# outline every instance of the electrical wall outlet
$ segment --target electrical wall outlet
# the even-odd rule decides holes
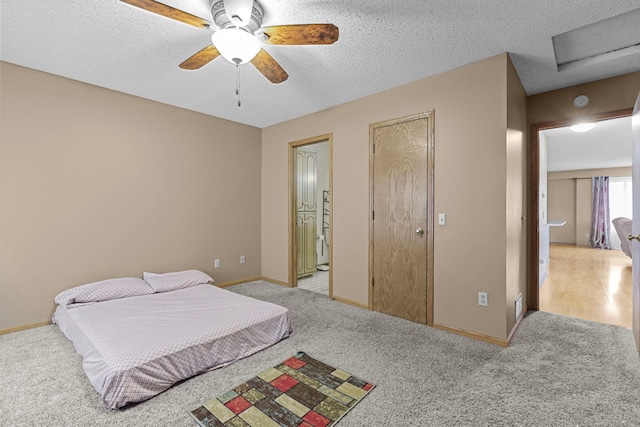
[[[240,258],[240,264],[245,264],[246,262],[246,257],[245,255],[241,255]]]
[[[488,293],[484,292],[478,292],[478,305],[483,306],[488,306]]]
[[[215,259],[214,264],[214,268],[220,268],[221,262],[220,264],[220,259]]]

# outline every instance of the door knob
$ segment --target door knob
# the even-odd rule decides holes
[[[640,234],[636,234],[636,235],[629,234],[627,237],[629,241],[636,240],[640,241]]]
[[[417,230],[416,228],[415,234],[420,236],[424,234],[424,230],[422,228],[418,228]]]

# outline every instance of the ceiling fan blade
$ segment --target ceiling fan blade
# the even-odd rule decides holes
[[[284,70],[263,48],[251,61],[255,68],[261,73],[270,81],[275,84],[283,82],[288,79],[288,74]]]
[[[200,28],[210,28],[211,24],[210,22],[196,16],[172,7],[152,0],[120,0],[120,1],[163,16]]]
[[[268,37],[263,43],[282,45],[301,45],[324,44],[332,44],[339,39],[339,30],[334,24],[299,24],[297,25],[287,25],[264,27],[261,31]]]
[[[220,54],[216,47],[212,45],[209,45],[193,55],[189,58],[180,64],[179,67],[186,70],[194,70],[198,69],[207,64],[219,56]]]

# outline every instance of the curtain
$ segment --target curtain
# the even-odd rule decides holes
[[[610,222],[609,199],[609,177],[605,176],[592,177],[592,207],[591,236],[590,243],[592,248],[610,249]]]

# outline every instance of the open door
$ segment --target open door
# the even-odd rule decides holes
[[[332,274],[333,270],[333,245],[331,221],[328,216],[333,212],[332,198],[328,196],[332,193],[332,133],[289,143],[288,155],[289,167],[289,265],[288,284],[291,288],[299,286],[298,278],[307,281],[299,287],[327,295],[333,300]]]
[[[632,286],[633,302],[632,311],[633,333],[638,351],[640,354],[640,92],[634,107],[632,118],[632,155],[633,177],[633,207],[632,234],[629,235],[632,258]]]

